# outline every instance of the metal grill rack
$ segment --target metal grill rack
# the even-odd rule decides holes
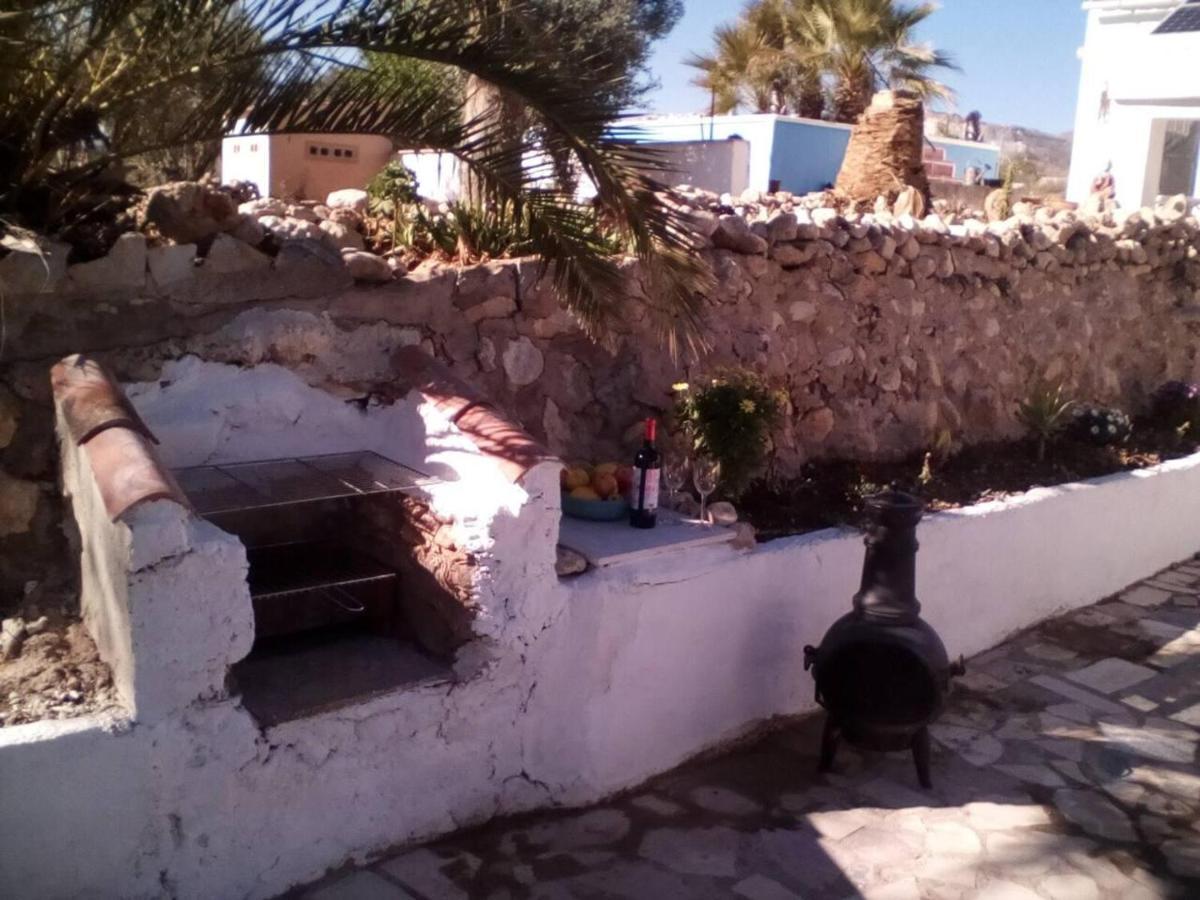
[[[259,636],[271,638],[362,621],[386,630],[395,602],[398,574],[351,545],[352,537],[340,531],[335,522],[321,525],[316,539],[298,540],[284,536],[288,520],[305,504],[314,504],[307,516],[324,522],[328,510],[315,504],[400,492],[416,492],[438,480],[370,451],[354,452],[176,469],[174,475],[198,513],[240,534],[248,545],[249,587]],[[248,539],[247,523],[256,539]]]
[[[203,516],[242,512],[265,508],[391,492],[413,492],[436,483],[437,479],[370,451],[287,458],[264,461],[183,468],[173,471],[176,479],[198,513]]]

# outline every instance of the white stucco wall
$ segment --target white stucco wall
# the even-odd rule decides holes
[[[661,151],[669,174],[665,177],[658,175],[668,184],[687,184],[719,194],[724,193],[739,195],[750,186],[750,143],[744,140],[731,139],[722,141],[687,141],[647,142],[644,146]]]
[[[493,529],[497,578],[487,639],[463,649],[459,684],[426,686],[262,731],[234,699],[196,704],[153,725],[84,720],[0,729],[0,884],[18,884],[29,896],[270,896],[350,859],[527,808],[593,802],[745,732],[764,719],[812,710],[812,678],[802,670],[801,649],[850,607],[864,552],[859,534],[838,529],[776,541],[747,552],[721,546],[600,570],[560,583],[548,565],[558,512],[556,480],[549,466]],[[1200,455],[1147,470],[1027,494],[1021,498],[928,517],[919,528],[918,595],[952,655],[970,655],[1057,611],[1092,602],[1200,548]],[[227,399],[213,399],[218,416],[248,413],[257,402],[248,382]],[[220,453],[236,459],[239,439],[231,428]],[[142,414],[154,413],[150,387],[138,395]]]
[[[1085,42],[1079,51],[1081,70],[1067,198],[1078,203],[1087,200],[1091,181],[1111,162],[1120,205],[1134,209],[1152,202],[1158,193],[1162,147],[1161,128],[1156,135],[1153,123],[1167,119],[1200,119],[1200,32],[1152,35],[1168,14],[1179,6],[1178,0],[1088,0],[1082,4],[1088,18]],[[1102,95],[1107,91],[1110,103],[1106,117],[1100,114]],[[1200,196],[1200,182],[1192,195]]]

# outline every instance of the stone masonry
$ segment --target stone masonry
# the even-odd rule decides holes
[[[48,379],[50,364],[70,352],[95,352],[125,380],[156,379],[164,361],[189,354],[244,365],[275,361],[347,400],[364,397],[393,380],[395,350],[415,345],[436,356],[564,458],[623,458],[643,416],[669,414],[675,381],[696,381],[725,366],[754,369],[787,394],[788,406],[773,439],[772,465],[785,476],[816,456],[893,457],[921,450],[942,430],[967,443],[1015,435],[1014,409],[1036,378],[1065,382],[1076,397],[1138,410],[1150,391],[1169,378],[1200,379],[1200,224],[1176,203],[1087,220],[1070,211],[1016,204],[1012,218],[989,223],[982,214],[954,214],[943,207],[920,220],[880,202],[872,212],[835,206],[829,195],[713,195],[683,186],[672,197],[693,219],[717,280],[704,312],[705,357],[674,362],[657,335],[636,263],[626,263],[627,298],[614,316],[611,346],[590,342],[530,259],[500,260],[464,268],[431,261],[398,276],[362,275],[325,239],[281,235],[274,257],[223,231],[210,240],[205,257],[191,244],[150,246],[142,234],[124,235],[107,258],[68,266],[54,245],[36,248],[53,265],[33,266],[28,249],[9,242],[0,267],[6,286],[7,340],[0,366],[0,604],[45,570],[45,550],[59,534]],[[287,224],[304,211],[266,200],[251,203],[238,215]]]

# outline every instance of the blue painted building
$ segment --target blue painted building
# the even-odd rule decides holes
[[[777,181],[779,189],[798,194],[820,190],[835,181],[849,141],[851,125],[771,114],[712,116],[697,115],[636,117],[625,121],[622,125],[635,131],[637,139],[649,142],[720,141],[739,136],[750,143],[749,187],[754,190],[767,191],[772,181]],[[927,166],[930,176],[962,181],[968,167],[973,167],[987,178],[999,178],[1000,150],[998,146],[939,137],[930,139],[933,147],[927,149]]]

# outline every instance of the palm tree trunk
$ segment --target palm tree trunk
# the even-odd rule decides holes
[[[516,188],[520,184],[522,172],[520,153],[523,142],[527,118],[525,107],[519,100],[472,74],[467,81],[463,118],[464,122],[499,132],[498,148],[511,155],[506,179]],[[460,196],[463,201],[477,206],[485,203],[481,183],[464,164],[460,170]]]

